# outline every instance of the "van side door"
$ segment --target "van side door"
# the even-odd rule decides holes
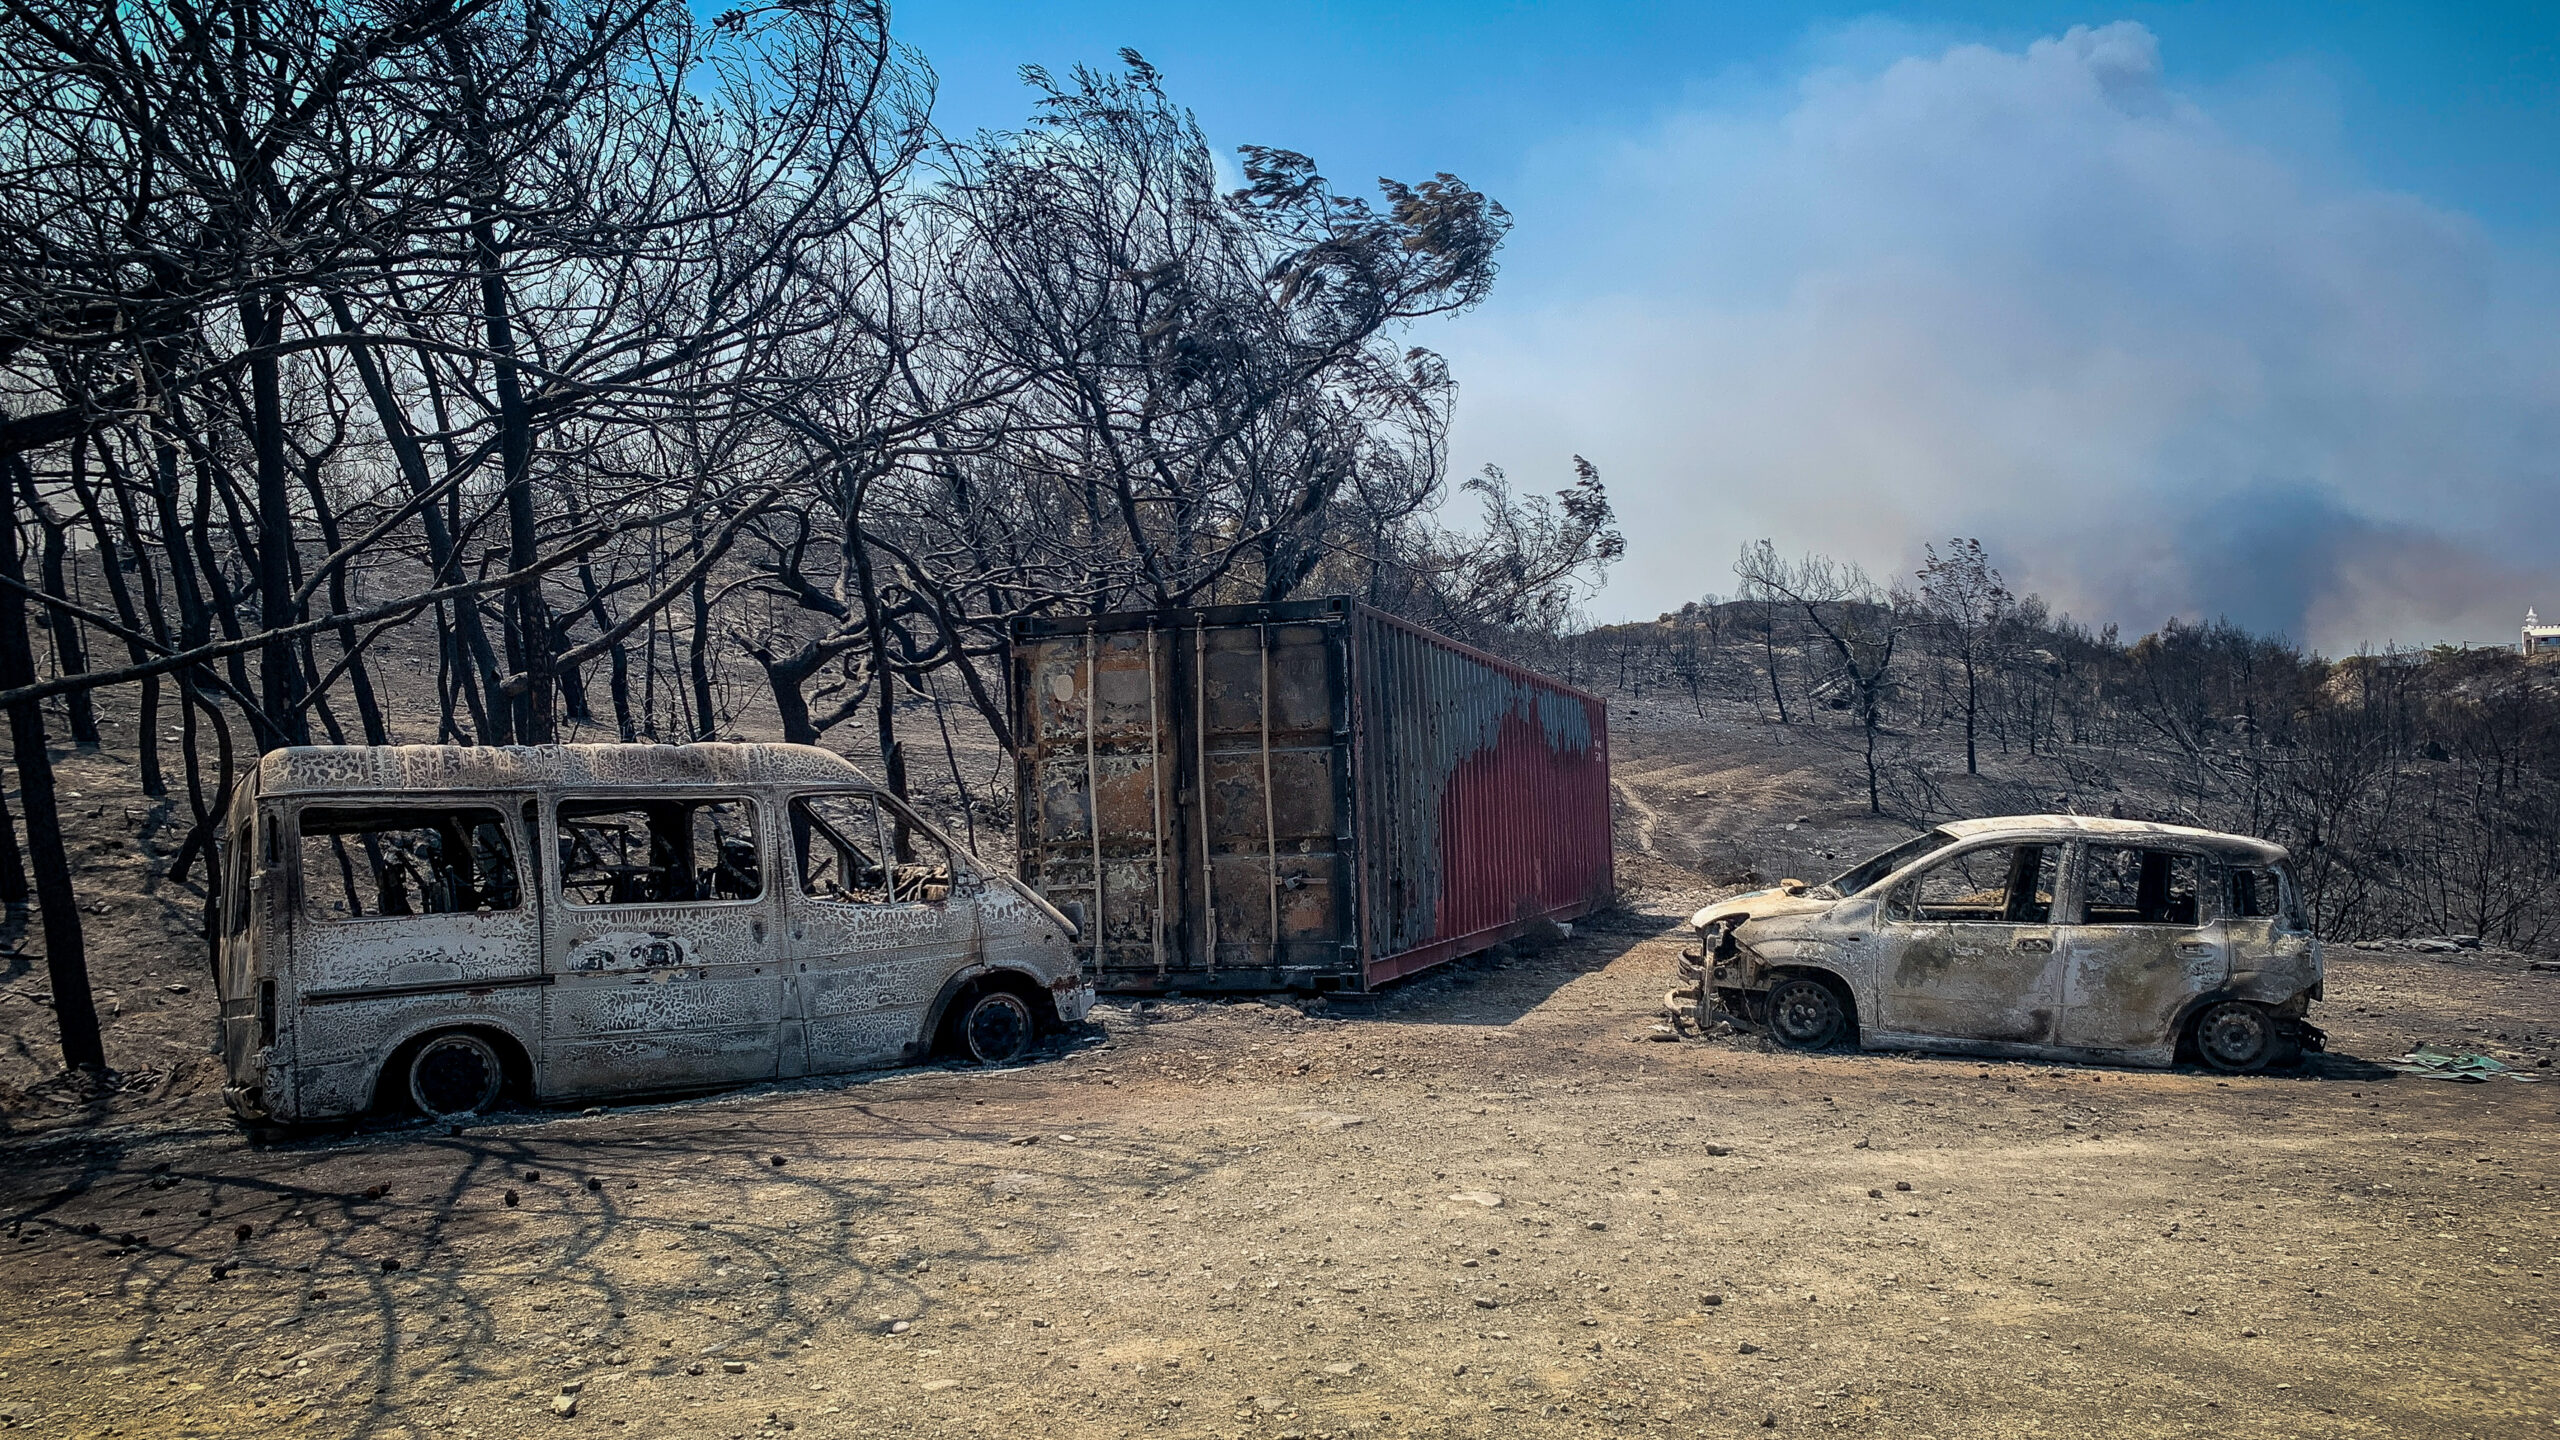
[[[784,889],[793,1018],[785,1024],[785,1064],[800,1063],[807,1073],[827,1073],[921,1058],[930,1007],[949,979],[979,958],[978,901],[983,881],[952,848],[885,797],[863,790],[797,792],[788,798]]]
[[[421,792],[314,797],[299,804],[285,833],[293,877],[287,914],[292,937],[294,1055],[299,1113],[307,1118],[362,1109],[376,1097],[376,1084],[404,1085],[406,1080],[382,1069],[404,1039],[448,1023],[487,1020],[530,1040],[542,973],[539,917],[522,862],[524,841],[504,795]]]
[[[668,794],[652,791],[560,795],[548,806],[544,875],[550,899],[543,1069],[545,1095],[563,1096],[706,1087],[773,1077],[782,982],[769,807],[743,791]]]
[[[2189,999],[2224,982],[2229,973],[2229,948],[2223,924],[2208,904],[2202,855],[2167,848],[2091,843],[2082,847],[2073,912],[2060,932],[2066,957],[2063,1043],[2078,1048],[2123,1052],[2164,1063],[2174,1051],[2176,1020]]]

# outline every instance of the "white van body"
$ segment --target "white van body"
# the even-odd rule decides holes
[[[1018,1036],[1082,1020],[1093,1000],[1069,920],[1012,877],[992,871],[830,752],[796,744],[703,744],[524,747],[301,747],[269,752],[238,789],[225,820],[218,959],[228,1103],[246,1120],[291,1123],[354,1115],[393,1101],[444,1114],[468,1109],[472,1057],[489,1056],[515,1098],[536,1103],[696,1089],[920,1061],[982,1000],[998,1025],[1019,1014]],[[445,1080],[418,1070],[432,1051]]]

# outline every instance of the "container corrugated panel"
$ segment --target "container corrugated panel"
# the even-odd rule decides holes
[[[1605,715],[1597,699],[1351,602],[1331,601],[1023,621],[1013,629],[1009,684],[1018,743],[1017,827],[1022,875],[1053,900],[1085,907],[1089,955],[1105,988],[1125,990],[1361,989],[1491,944],[1544,918],[1569,919],[1605,903],[1611,888]]]
[[[1544,920],[1570,920],[1600,907],[1615,889],[1605,707],[1600,699],[1364,606],[1352,611],[1357,786],[1361,824],[1362,937],[1367,981],[1374,985],[1486,947]]]

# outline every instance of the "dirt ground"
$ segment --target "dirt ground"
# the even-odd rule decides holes
[[[111,1054],[167,1056],[164,1069],[118,1094],[44,1081],[40,965],[0,988],[18,1051],[0,1145],[0,1426],[51,1436],[704,1436],[1179,1435],[1255,1437],[1843,1433],[1949,1436],[2550,1436],[2560,1419],[2553,1350],[2557,1085],[2422,1081],[2372,1064],[2424,1039],[2535,1062],[2560,1055],[2560,978],[2515,955],[2330,953],[2329,1053],[2296,1074],[2249,1079],[1877,1054],[1772,1053],[1750,1037],[1659,1039],[1655,1018],[1690,906],[1743,871],[1844,865],[1905,831],[1865,817],[1836,737],[1733,723],[1714,729],[1615,718],[1626,904],[1544,953],[1480,957],[1365,1003],[1118,1005],[1038,1062],[1000,1072],[931,1069],[445,1129],[414,1126],[256,1142],[221,1119],[203,1072],[182,905],[154,895],[148,854],[101,924],[102,978],[133,1005],[109,1028]]]

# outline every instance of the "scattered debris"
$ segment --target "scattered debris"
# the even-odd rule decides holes
[[[2362,951],[2395,953],[2451,954],[2483,948],[2483,938],[2475,934],[2456,934],[2446,936],[2367,939],[2353,942],[2353,947]]]
[[[2428,1078],[2466,1083],[2485,1083],[2494,1076],[2503,1075],[2520,1082],[2537,1083],[2541,1077],[2522,1074],[2504,1062],[2489,1055],[2422,1044],[2388,1065],[2391,1069]]]

